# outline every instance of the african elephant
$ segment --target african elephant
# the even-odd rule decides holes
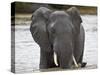
[[[76,60],[76,62],[82,64],[84,48],[84,41],[85,35],[83,27],[81,24],[82,22],[82,20],[78,11],[75,7],[73,7],[67,10],[67,12],[61,11],[53,11],[49,9],[44,7],[41,7],[35,11],[32,15],[32,20],[30,28],[30,31],[34,40],[40,47],[40,69],[44,69],[56,67],[67,68],[71,68],[74,62],[73,61],[72,56],[74,56]],[[56,53],[57,57],[57,59],[58,65],[55,65],[54,60],[54,52]]]
[[[49,39],[55,53],[56,53],[57,57],[58,66],[62,68],[71,68],[71,66],[72,66],[74,62],[73,61],[73,55],[75,58],[77,63],[80,64],[81,64],[82,67],[85,66],[86,63],[82,63],[83,58],[84,46],[85,34],[84,29],[81,23],[82,23],[82,20],[79,13],[78,9],[74,7],[71,8],[66,11],[67,12],[63,11],[55,11],[51,13],[48,20],[47,29],[49,35]]]
[[[31,17],[32,20],[30,28],[30,31],[34,40],[40,47],[40,66],[39,64],[40,69],[45,69],[49,68],[56,67],[55,62],[54,64],[54,59],[53,54],[54,56],[54,51],[52,50],[51,45],[49,41],[48,36],[47,27],[46,29],[47,22],[49,15],[52,11],[49,9],[45,7],[42,7],[38,8],[32,15],[32,19]]]

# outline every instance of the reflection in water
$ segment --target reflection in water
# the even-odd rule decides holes
[[[15,52],[16,52],[15,56],[15,60],[16,72],[32,72],[33,70],[37,70],[39,69],[39,65],[40,49],[39,47],[34,41],[29,30],[30,25],[16,25],[15,34]],[[97,64],[97,52],[98,54],[97,49],[97,16],[93,15],[92,16],[90,15],[84,15],[83,17],[82,15],[83,22],[84,23],[82,23],[85,29],[85,47],[84,58],[84,62],[85,60],[88,64],[89,65],[93,64]]]

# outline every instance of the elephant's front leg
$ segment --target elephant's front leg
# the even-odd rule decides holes
[[[54,54],[53,53],[55,52],[46,50],[45,51],[46,47],[45,49],[41,48],[40,53],[40,69],[44,69],[56,67],[55,63],[54,62],[54,56],[53,58]]]

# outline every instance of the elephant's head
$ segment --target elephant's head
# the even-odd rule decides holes
[[[74,33],[75,35],[79,33],[80,27],[80,25],[82,21],[78,12],[76,8],[74,7],[73,7],[69,9],[68,8],[67,13],[64,11],[56,11],[52,13],[51,14],[49,18],[48,25],[49,36],[51,41],[52,41],[54,51],[55,51],[57,55],[58,61],[59,66],[63,68],[70,68],[73,62],[72,58],[73,52],[73,48],[74,48],[73,43],[73,39],[75,36],[74,37]]]

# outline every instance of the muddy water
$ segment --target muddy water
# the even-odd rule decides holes
[[[40,56],[39,52],[40,54],[40,49],[39,47],[34,41],[29,30],[30,25],[25,25],[19,24],[21,25],[16,25],[15,28],[15,53],[16,51],[15,58],[15,64],[16,72],[19,73],[27,72],[31,72],[35,71],[39,69],[39,60]],[[82,15],[83,22],[84,23],[82,23],[85,29],[85,46],[84,59],[83,59],[86,63],[87,61],[87,65],[97,65],[97,57],[98,53],[97,48],[97,41],[98,43],[97,36],[97,16],[95,15],[84,15],[83,17]]]

